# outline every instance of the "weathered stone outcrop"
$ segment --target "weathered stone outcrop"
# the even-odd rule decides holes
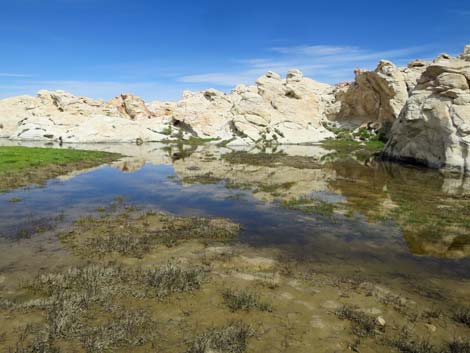
[[[339,122],[346,126],[355,127],[372,123],[375,128],[381,128],[387,131],[398,116],[408,97],[408,88],[404,73],[392,63],[388,61],[382,60],[374,71],[355,70],[355,81],[349,85],[338,90],[336,99],[340,102],[341,106],[339,113],[334,120]]]
[[[391,133],[391,137],[385,148],[384,156],[397,160],[417,162],[436,168],[445,168],[463,172],[470,172],[470,57],[468,56],[470,49],[466,47],[465,52],[458,58],[453,58],[447,55],[440,55],[423,73],[400,115],[394,124]]]
[[[269,72],[256,81],[256,86],[239,85],[228,95],[213,89],[197,92],[184,92],[182,100],[171,105],[158,102],[148,104],[149,109],[153,111],[157,116],[171,116],[173,120],[173,127],[184,132],[183,137],[192,136],[200,138],[214,138],[224,140],[231,140],[230,144],[291,144],[317,142],[334,135],[322,126],[329,99],[333,99],[333,86],[320,83],[304,77],[299,70],[291,70],[285,80],[273,72]],[[323,93],[329,90],[329,98],[323,99],[328,95]]]
[[[329,137],[333,137],[332,133],[325,129],[322,125],[324,118],[322,108],[325,103],[320,101],[318,93],[325,89],[325,85],[304,77],[299,70],[291,70],[287,75],[286,80],[282,80],[279,75],[270,72],[256,80],[256,86],[238,86],[232,91],[231,96],[233,107],[231,111],[233,115],[233,126],[238,134],[247,137],[253,141],[258,141],[278,143],[302,143],[317,142]]]
[[[13,140],[34,140],[45,141],[58,140],[69,143],[76,142],[120,142],[153,141],[161,140],[165,137],[161,132],[170,121],[161,119],[130,120],[131,115],[137,118],[138,109],[129,101],[138,102],[137,99],[127,97],[128,101],[122,105],[111,104],[100,100],[83,97],[78,97],[64,91],[40,91],[36,97],[23,96],[11,98],[0,101],[0,124],[4,125],[0,131],[2,137],[7,137]]]
[[[182,100],[177,103],[172,115],[174,125],[199,138],[213,138],[225,140],[230,140],[233,136],[230,126],[232,116],[230,112],[232,105],[232,100],[224,93],[213,89],[209,89],[201,92],[192,92],[188,91],[184,92]]]
[[[155,114],[149,110],[145,103],[143,99],[134,95],[130,94],[122,94],[109,102],[110,105],[116,107],[123,117],[127,117],[132,120],[143,119],[149,119],[155,116]]]

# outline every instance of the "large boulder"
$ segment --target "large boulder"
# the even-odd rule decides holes
[[[212,89],[199,92],[184,91],[182,100],[177,103],[173,110],[173,124],[174,126],[200,138],[215,138],[225,140],[231,139],[233,136],[230,126],[232,118],[230,111],[232,107],[232,101],[225,93]]]
[[[355,81],[351,84],[337,91],[337,100],[341,102],[341,107],[339,113],[334,119],[348,127],[355,127],[372,123],[375,123],[377,128],[381,128],[386,131],[393,123],[398,116],[408,97],[408,89],[403,72],[391,62],[382,60],[374,71],[355,70]]]
[[[463,55],[456,59],[444,54],[435,59],[433,63],[427,67],[407,102],[399,117],[394,124],[391,133],[391,137],[385,148],[384,156],[391,159],[423,163],[429,167],[450,169],[462,172],[470,172],[470,57],[467,56],[469,50],[467,46]]]
[[[317,142],[329,137],[333,137],[332,133],[324,128],[322,124],[324,120],[323,110],[324,106],[319,97],[319,92],[325,91],[325,85],[304,77],[300,70],[291,70],[284,81],[277,73],[270,72],[256,80],[256,86],[237,86],[231,93],[233,121],[233,126],[236,133],[258,143],[308,143]]]

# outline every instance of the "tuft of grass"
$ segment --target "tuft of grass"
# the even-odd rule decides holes
[[[415,340],[400,336],[392,341],[392,345],[396,348],[403,353],[438,353],[435,347],[428,341],[424,339],[422,340]],[[442,353],[446,353],[444,350]]]
[[[460,339],[455,339],[447,343],[447,351],[442,353],[470,353],[470,341],[464,341]]]
[[[236,353],[242,353],[246,352],[247,348],[248,339],[253,336],[253,330],[248,326],[239,322],[233,322],[221,328],[212,328],[195,339],[186,353],[206,353],[213,352]]]
[[[82,345],[87,353],[100,352],[112,352],[114,347],[138,347],[143,345],[155,338],[150,324],[152,321],[145,312],[141,310],[137,311],[130,311],[125,309],[114,315],[108,322],[91,328],[80,338]]]
[[[470,327],[470,308],[464,307],[459,307],[454,313],[453,317],[455,322],[461,323],[469,327]]]
[[[343,320],[347,320],[351,322],[352,326],[352,332],[356,335],[360,337],[374,336],[378,332],[380,328],[377,324],[375,318],[372,317],[358,310],[358,308],[354,306],[348,305],[343,305],[336,311],[336,315],[339,319]]]
[[[148,286],[156,290],[158,297],[165,297],[172,293],[183,292],[187,292],[199,289],[206,276],[206,271],[200,267],[184,268],[174,263],[170,262],[160,268],[146,271],[144,274],[147,286]]]
[[[250,291],[245,289],[237,291],[230,289],[225,289],[222,294],[224,301],[225,305],[233,312],[240,310],[246,310],[244,311],[255,310],[271,312],[272,310],[272,305],[268,303],[260,301],[259,295]]]

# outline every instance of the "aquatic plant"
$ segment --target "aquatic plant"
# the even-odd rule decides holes
[[[318,199],[314,198],[302,197],[301,198],[291,199],[286,199],[281,201],[281,206],[288,209],[300,211],[306,214],[318,214],[322,215],[329,216],[333,215],[335,210],[337,207],[335,204]]]
[[[161,244],[168,246],[173,246],[184,240],[223,241],[227,241],[235,238],[240,230],[239,225],[224,219],[216,218],[178,217],[161,213],[152,212],[140,213],[127,210],[116,214],[104,215],[100,217],[85,216],[76,221],[72,230],[61,235],[61,239],[67,244],[71,245],[74,250],[81,255],[88,257],[115,253],[128,256],[141,257],[150,251],[152,247]]]
[[[229,153],[222,155],[222,159],[232,164],[243,164],[268,167],[285,166],[300,169],[316,169],[321,167],[318,160],[312,157],[298,156],[292,156],[282,152],[272,153],[258,152],[260,153],[252,153],[244,151],[234,151]]]

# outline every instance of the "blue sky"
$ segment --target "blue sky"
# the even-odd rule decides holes
[[[377,1],[325,0],[321,1],[295,0],[179,1],[133,0],[0,0],[0,97],[35,93],[40,89],[64,89],[76,94],[108,99],[123,92],[132,92],[148,100],[176,100],[184,89],[197,90],[211,87],[227,91],[238,83],[250,84],[259,76],[270,69],[284,75],[289,68],[300,68],[308,76],[321,81],[333,83],[352,79],[354,67],[373,69],[379,59],[384,58],[401,65],[415,58],[431,58],[442,52],[458,55],[466,43],[470,43],[470,2],[460,0],[434,1],[415,0],[390,2]]]

